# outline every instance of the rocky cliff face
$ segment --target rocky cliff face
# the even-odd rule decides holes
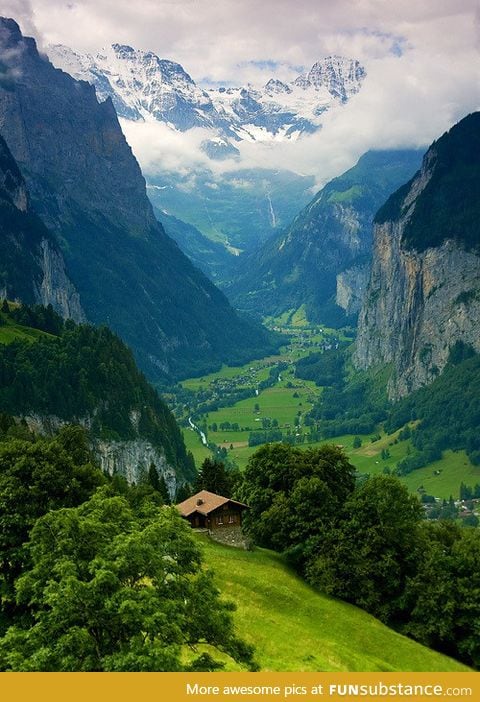
[[[52,306],[61,316],[83,322],[84,317],[78,294],[66,273],[63,257],[53,236],[31,210],[30,201],[25,182],[4,140],[0,136],[0,249],[2,253],[1,296],[9,299]]]
[[[364,264],[355,265],[348,269],[338,274],[336,278],[336,294],[335,301],[338,306],[343,309],[348,317],[358,315],[361,309],[369,280],[370,272],[370,266],[366,263]]]
[[[45,306],[51,305],[63,318],[70,318],[77,322],[85,322],[86,318],[80,303],[79,295],[66,273],[65,264],[62,253],[52,240],[42,239],[40,246],[42,255],[39,261],[42,272],[42,277],[40,286],[36,293],[36,301]]]
[[[158,474],[164,478],[171,497],[173,500],[182,477],[168,462],[162,449],[155,446],[150,442],[140,437],[134,440],[120,441],[92,439],[92,447],[95,457],[103,472],[111,476],[117,474],[122,476],[131,484],[136,484],[145,479],[152,463],[157,470]],[[29,429],[37,434],[49,436],[53,435],[69,422],[54,416],[47,416],[36,414],[31,414],[24,417]],[[90,417],[78,418],[76,423],[90,430],[92,423]]]
[[[478,208],[478,200],[463,202],[461,196],[453,198],[443,220],[436,222],[439,209],[431,206],[440,191],[445,190],[441,201],[446,202],[452,190],[479,192],[480,176],[480,117],[479,112],[461,122],[430,148],[425,157],[421,171],[405,186],[398,191],[378,214],[375,227],[372,271],[360,318],[354,361],[357,367],[364,369],[380,364],[393,364],[388,393],[391,399],[397,399],[430,382],[442,371],[448,361],[450,349],[459,340],[480,352],[480,238],[477,219],[477,243],[470,237],[466,238],[461,221],[474,222],[473,208]],[[450,232],[450,236],[437,237],[440,227]],[[456,142],[466,141],[463,151]],[[424,244],[436,238],[435,245]]]
[[[145,480],[151,465],[155,466],[159,475],[163,477],[173,500],[178,486],[178,476],[173,468],[169,466],[164,454],[149,442],[140,439],[135,441],[95,441],[93,446],[95,454],[103,471],[109,475],[120,474],[131,484],[138,484],[141,480]]]

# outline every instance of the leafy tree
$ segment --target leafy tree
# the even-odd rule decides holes
[[[288,551],[292,561],[301,569],[312,543],[332,527],[342,510],[343,504],[354,488],[354,469],[340,448],[330,445],[304,451],[287,444],[273,444],[263,446],[250,459],[244,474],[244,480],[238,491],[239,497],[251,507],[245,518],[245,529],[258,544],[281,551]]]
[[[357,435],[357,436],[354,437],[353,443],[353,447],[354,449],[359,448],[361,447],[362,443],[361,437]]]
[[[422,515],[421,504],[396,477],[377,475],[362,483],[350,496],[345,505],[345,517],[320,545],[317,557],[312,557],[307,570],[308,579],[329,593],[358,605],[385,621],[391,622],[401,615],[403,604],[402,600],[407,579],[415,573],[418,551],[418,529]]]
[[[6,606],[11,600],[14,581],[28,562],[28,552],[25,546],[30,531],[37,519],[50,510],[63,506],[75,506],[87,499],[96,487],[104,482],[103,474],[90,462],[90,453],[86,450],[84,432],[79,428],[66,428],[55,439],[42,439],[32,442],[13,440],[0,444],[0,580],[2,604]]]
[[[32,564],[29,570],[18,579],[16,589],[18,603],[30,606],[31,622],[11,626],[0,642],[0,669],[11,671],[177,671],[182,669],[182,650],[205,643],[251,669],[255,668],[252,648],[234,635],[230,604],[222,602],[209,574],[201,569],[201,555],[188,526],[174,509],[162,508],[139,521],[124,498],[110,496],[101,489],[90,500],[79,507],[52,512],[39,519],[32,531],[29,546]],[[220,667],[210,655],[194,659],[192,666],[195,670]]]
[[[222,461],[215,460],[207,457],[203,462],[194,487],[195,491],[206,490],[227,497],[231,497],[231,489],[232,489],[230,477],[226,470],[225,465]]]
[[[415,575],[408,580],[405,598],[409,612],[409,621],[402,627],[404,632],[426,645],[455,657],[476,668],[480,667],[480,536],[478,529],[462,529],[451,522],[427,522],[422,525],[422,546]]]

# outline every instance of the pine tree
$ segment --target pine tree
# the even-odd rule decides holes
[[[231,481],[223,462],[214,459],[206,458],[203,463],[200,471],[198,475],[194,486],[196,491],[205,490],[227,497],[231,497]]]
[[[159,490],[158,490],[164,502],[164,504],[171,504],[171,500],[167,485],[165,479],[163,475],[160,475],[159,482]]]

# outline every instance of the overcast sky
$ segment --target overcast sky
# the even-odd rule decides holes
[[[117,42],[148,50],[181,63],[197,82],[262,83],[273,75],[287,79],[328,54],[336,53],[359,59],[365,66],[368,74],[362,88],[346,108],[327,115],[323,132],[298,142],[272,146],[245,145],[241,151],[245,165],[291,166],[299,172],[316,174],[319,183],[339,173],[369,148],[420,146],[427,144],[467,113],[480,107],[480,9],[477,0],[216,0],[69,0],[1,0],[2,13],[17,18],[25,33],[34,34],[41,44],[64,43],[77,50],[94,52],[107,44]],[[203,158],[196,147],[203,135],[192,133],[184,147],[160,125],[154,134],[151,127],[137,125],[126,134],[145,169],[155,169],[155,163],[163,160],[173,165],[188,167]]]

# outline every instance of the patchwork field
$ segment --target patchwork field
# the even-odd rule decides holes
[[[342,446],[360,473],[377,474],[391,470],[412,451],[411,440],[398,441],[398,432],[388,436],[380,430],[380,437],[373,441],[370,435],[361,436],[361,447],[354,448],[355,435],[344,435],[321,441],[310,442],[305,417],[322,391],[314,382],[295,378],[295,364],[298,359],[317,349],[329,339],[348,340],[344,333],[322,327],[308,327],[303,309],[287,312],[279,319],[269,321],[270,325],[283,330],[288,341],[280,355],[257,360],[238,368],[226,367],[215,373],[181,382],[184,388],[194,393],[222,397],[222,393],[245,388],[251,388],[252,396],[217,410],[202,414],[195,421],[206,431],[209,442],[227,451],[228,458],[243,471],[259,444],[249,447],[249,437],[276,429],[281,431],[284,439],[301,432],[305,434],[303,448],[319,446],[328,442]],[[446,451],[441,460],[401,478],[413,493],[422,488],[427,493],[443,499],[458,498],[461,481],[471,487],[480,482],[480,467],[473,466],[464,452]],[[191,450],[198,466],[210,452],[201,442],[199,434],[185,429],[187,448]],[[278,363],[287,364],[286,370],[279,370],[274,385],[253,394],[259,383],[267,378],[272,368]]]

